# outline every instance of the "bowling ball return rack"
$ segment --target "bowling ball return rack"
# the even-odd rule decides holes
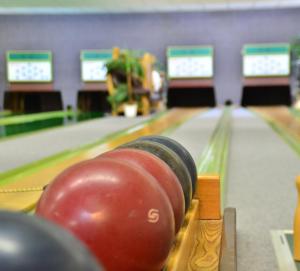
[[[198,177],[196,192],[186,216],[182,227],[177,235],[176,240],[168,258],[167,262],[163,271],[237,271],[236,234],[236,208],[226,208],[221,211],[221,194],[220,177],[216,175],[203,175]]]

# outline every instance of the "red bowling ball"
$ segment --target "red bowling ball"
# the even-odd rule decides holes
[[[37,205],[37,214],[68,229],[88,246],[102,264],[107,271],[158,271],[162,269],[174,240],[174,218],[171,205],[167,196],[154,177],[144,170],[126,162],[122,161],[103,158],[98,158],[77,164],[64,171],[47,187]]]
[[[148,152],[136,149],[118,149],[113,151],[107,152],[99,156],[99,158],[108,158],[122,160],[144,169],[154,177],[165,191],[171,203],[174,212],[175,224],[175,232],[178,232],[183,222],[185,206],[184,205],[184,197],[182,189],[179,181],[176,176],[166,163],[160,159],[156,156]]]

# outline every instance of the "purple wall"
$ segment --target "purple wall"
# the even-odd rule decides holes
[[[64,105],[75,104],[77,90],[81,87],[79,53],[81,49],[93,49],[110,48],[114,46],[136,49],[145,49],[157,55],[165,63],[165,48],[170,45],[191,45],[212,44],[215,48],[215,79],[218,103],[222,103],[227,99],[231,99],[236,103],[240,102],[241,90],[241,49],[244,43],[289,42],[292,37],[300,33],[300,9],[281,9],[283,10],[244,11],[227,12],[136,14],[102,15],[80,15],[18,16],[0,15],[0,105],[3,105],[3,91],[5,87],[5,51],[10,49],[45,50],[52,50],[54,54],[54,66],[55,88],[63,90]]]

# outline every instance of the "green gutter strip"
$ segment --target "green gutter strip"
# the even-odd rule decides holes
[[[273,130],[281,136],[292,148],[293,149],[300,155],[300,144],[299,139],[296,138],[290,134],[282,127],[277,124],[276,123],[269,120],[266,120]]]
[[[167,113],[167,110],[156,115],[150,119],[143,122],[134,126],[108,135],[101,139],[95,142],[79,147],[75,149],[71,149],[63,151],[57,154],[25,165],[5,172],[0,174],[0,187],[9,183],[16,181],[37,171],[67,159],[96,146],[103,144],[109,140],[112,140],[123,136],[131,133],[135,130],[141,129],[142,128],[160,118]]]
[[[55,118],[60,118],[70,116],[74,116],[76,113],[73,111],[54,111],[52,112],[40,113],[24,115],[7,117],[2,119],[0,119],[0,126],[7,125],[23,124],[25,123],[38,121]]]
[[[300,119],[300,110],[296,109],[292,107],[289,108],[289,109],[292,115],[296,117],[298,119]]]
[[[226,191],[226,181],[227,163],[230,143],[231,133],[231,114],[232,108],[230,107],[226,107],[216,127],[208,144],[204,150],[200,158],[197,163],[198,175],[212,175],[216,174],[220,176],[221,184],[221,202],[222,210],[224,207]]]
[[[299,139],[294,136],[290,133],[283,127],[275,121],[267,117],[263,114],[261,114],[255,111],[250,111],[252,112],[264,120],[288,145],[290,145],[293,150],[296,151],[297,154],[300,155],[300,143]],[[290,109],[291,112],[293,116],[297,117],[295,118],[300,118],[300,114],[294,109]],[[296,115],[299,114],[298,116]]]

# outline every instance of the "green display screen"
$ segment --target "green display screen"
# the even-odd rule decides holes
[[[112,50],[84,50],[82,51],[81,52],[81,77],[83,82],[102,82],[106,81],[106,65],[105,67],[106,62],[112,59]]]
[[[290,48],[289,44],[250,44],[244,46],[242,53],[243,53],[243,75],[246,77],[288,77],[290,73]]]
[[[51,51],[9,51],[6,53],[7,67],[7,81],[13,83],[17,83],[38,82],[45,83],[53,81],[52,55]]]
[[[178,46],[174,47],[170,47],[167,49],[168,75],[169,79],[190,79],[213,78],[213,47],[209,46],[181,46],[183,47]]]

